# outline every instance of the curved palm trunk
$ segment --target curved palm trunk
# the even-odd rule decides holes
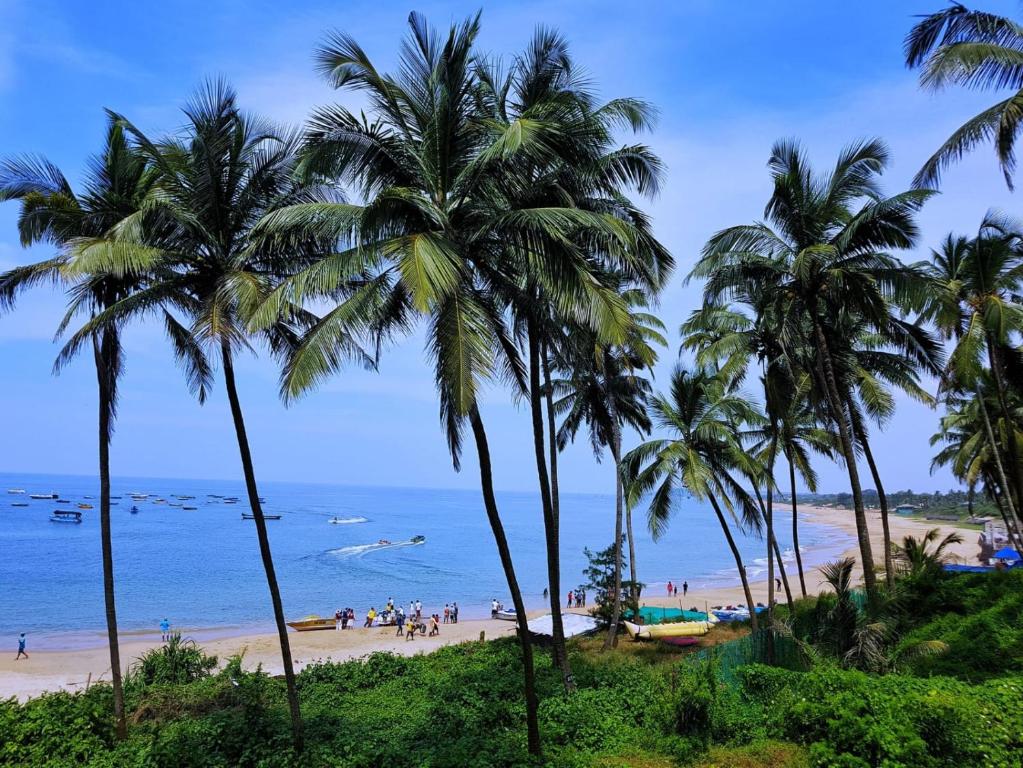
[[[777,536],[773,536],[771,542],[771,547],[774,553],[774,557],[782,584],[786,594],[786,599],[790,610],[794,608],[793,601],[786,570],[784,565],[780,548],[777,540]],[[760,508],[765,520],[767,519],[767,506],[757,484],[753,483],[754,492]],[[773,497],[768,497],[772,504],[772,519],[773,517]]]
[[[535,458],[539,483],[546,542],[546,552],[553,639],[552,646],[554,662],[561,672],[563,685],[567,693],[573,691],[575,686],[567,654],[560,603],[561,586],[560,579],[560,545],[558,525],[554,515],[549,475],[547,469],[544,444],[544,429],[540,385],[540,344],[534,321],[530,319],[528,323],[529,379],[529,396]]]
[[[887,588],[892,589],[894,585],[894,567],[892,547],[889,524],[889,507],[886,493],[870,448],[869,441],[862,423],[858,419],[854,419],[854,428],[857,439],[863,450],[878,493],[882,525],[885,554],[885,575]]]
[[[819,374],[823,381],[826,397],[834,420],[838,427],[841,451],[846,463],[853,498],[855,522],[867,597],[872,608],[877,606],[876,579],[871,545],[857,465],[855,449],[844,401],[840,395],[826,337],[816,317],[813,320],[816,344],[820,367]]]
[[[262,561],[270,593],[274,618],[279,638],[292,726],[293,744],[296,752],[302,752],[304,746],[303,727],[287,628],[264,516],[259,499],[251,454],[236,384],[231,351],[225,342],[221,347],[225,381],[241,459],[249,503],[254,519]]]
[[[713,494],[709,494],[708,498],[715,512],[736,564],[740,577],[748,607],[750,611],[752,632],[758,631],[758,619],[744,564],[731,533],[727,522]]]
[[[114,703],[115,733],[118,740],[127,738],[127,730],[119,646],[114,584],[110,511],[111,501],[109,447],[112,432],[113,384],[111,377],[115,375],[113,357],[117,340],[112,337],[112,330],[102,331],[102,341],[98,343],[94,335],[93,342],[99,397],[99,454],[101,542],[104,597]]]
[[[1001,448],[995,436],[984,398],[982,389],[978,386],[976,396],[986,435],[990,446],[1003,496],[1009,515],[1018,534],[1020,530],[1020,520],[1013,499],[1013,493],[1006,476],[1001,456]]]
[[[773,476],[774,456],[776,448],[776,439],[772,437],[769,453],[767,472],[765,519],[767,544],[768,606],[767,610],[768,624],[773,626],[774,620],[775,582],[774,569],[775,571],[773,513]],[[769,636],[768,649],[769,653],[768,662],[773,663],[773,649],[771,640],[773,636]],[[776,433],[776,425],[771,424],[772,433]]]
[[[535,757],[541,756],[541,746],[538,722],[538,706],[535,684],[533,652],[529,634],[525,607],[515,573],[507,540],[497,506],[493,488],[492,467],[486,432],[478,407],[474,404],[468,413],[477,449],[481,480],[481,486],[485,507],[517,616],[517,627],[523,659],[524,693],[526,707],[528,752]]]
[[[617,631],[621,616],[622,603],[621,599],[622,587],[622,563],[623,543],[622,539],[623,517],[623,486],[620,473],[620,436],[616,421],[612,420],[613,438],[612,452],[615,465],[616,506],[615,511],[615,544],[614,592],[612,606],[612,617],[607,636],[603,646],[604,651],[609,649],[616,643]]]
[[[798,539],[798,512],[795,468],[793,463],[790,458],[788,462],[790,479],[791,495],[792,520],[793,549],[794,549],[801,591],[801,595],[804,599],[807,595],[804,573]]]

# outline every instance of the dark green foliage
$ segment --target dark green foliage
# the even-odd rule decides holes
[[[614,589],[615,548],[612,544],[605,549],[595,552],[584,547],[584,554],[587,558],[588,564],[583,573],[588,582],[583,585],[591,599],[590,612],[605,626],[612,621],[614,607],[612,598]],[[633,582],[623,577],[621,583],[621,602],[626,616],[632,611],[638,610],[638,606],[632,605],[631,594],[640,594],[645,585],[638,582]],[[624,574],[628,569],[627,548],[623,546],[622,559],[622,570]]]
[[[147,651],[133,665],[126,681],[126,685],[135,688],[144,688],[148,686],[162,684],[186,684],[207,676],[217,667],[218,657],[206,655],[192,639],[183,639],[176,633],[164,646]]]
[[[907,646],[919,639],[939,639],[951,646],[947,655],[912,660],[898,667],[930,677],[901,674],[876,675],[841,669],[824,655],[810,672],[756,665],[758,640],[743,637],[671,663],[651,664],[638,655],[572,653],[577,692],[567,696],[547,654],[537,656],[537,680],[546,765],[562,768],[704,766],[899,766],[929,768],[1018,765],[1023,749],[1023,677],[1020,673],[1023,573],[940,577],[917,611],[904,611]],[[116,745],[110,715],[110,688],[101,684],[79,694],[49,694],[24,704],[0,701],[0,766],[195,768],[239,766],[348,766],[368,768],[384,765],[484,768],[526,766],[525,708],[520,695],[521,655],[513,639],[442,648],[431,654],[407,658],[378,653],[356,662],[311,664],[298,677],[308,748],[299,760],[291,750],[285,683],[260,671],[245,672],[238,657],[213,674],[199,648],[178,647],[174,654],[195,654],[196,664],[170,664],[163,648],[137,668],[128,691],[129,740]],[[797,604],[796,625],[809,624],[817,609],[810,600]]]

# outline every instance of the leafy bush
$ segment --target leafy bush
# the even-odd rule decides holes
[[[138,658],[127,675],[126,687],[137,688],[160,684],[186,684],[207,676],[215,669],[218,663],[217,657],[207,655],[190,639],[182,639],[179,634],[174,634],[165,645],[148,651]]]

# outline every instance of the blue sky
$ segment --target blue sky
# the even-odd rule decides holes
[[[891,193],[906,188],[916,169],[953,129],[995,97],[958,92],[922,93],[902,63],[901,44],[916,15],[941,8],[941,2],[737,3],[693,1],[668,3],[532,2],[483,3],[482,47],[510,55],[522,47],[538,23],[559,28],[605,97],[632,95],[652,101],[662,113],[658,128],[644,139],[663,157],[670,175],[659,199],[647,204],[658,234],[675,255],[679,268],[658,309],[672,333],[656,377],[665,383],[678,350],[677,325],[699,301],[699,286],[681,284],[706,238],[719,228],[758,219],[770,191],[765,164],[772,141],[797,136],[819,164],[829,163],[842,145],[860,137],[877,135],[889,141],[895,160],[884,185]],[[62,3],[0,0],[0,153],[41,152],[57,163],[74,182],[103,137],[103,107],[115,108],[152,133],[179,126],[178,106],[206,76],[225,76],[235,85],[245,108],[298,124],[314,105],[352,97],[331,92],[312,71],[311,51],[329,29],[350,31],[384,69],[393,65],[409,9],[421,10],[440,27],[480,8],[478,3],[161,2]],[[258,472],[265,479],[435,487],[478,487],[470,461],[460,476],[450,468],[421,337],[413,337],[388,353],[378,374],[351,370],[286,410],[277,399],[277,371],[266,359],[248,358],[240,363],[241,390]],[[93,473],[95,465],[95,378],[85,359],[53,378],[53,335],[64,300],[45,289],[24,297],[16,313],[0,318],[0,390],[5,414],[0,431],[0,471]],[[220,389],[202,409],[191,399],[157,328],[141,326],[127,333],[128,362],[112,458],[115,475],[230,478],[241,474],[226,399]],[[920,258],[950,230],[971,232],[990,206],[1014,213],[1019,201],[1007,192],[988,148],[947,174],[941,194],[923,211]],[[947,489],[955,483],[946,473],[929,474],[929,439],[938,414],[907,400],[875,447],[888,488]],[[497,488],[526,490],[536,487],[527,413],[496,388],[485,395],[484,414],[490,428]],[[573,491],[611,491],[613,479],[584,443],[569,450],[562,461],[562,488]],[[15,229],[16,206],[0,205],[0,270],[46,256],[46,249],[21,250]],[[823,490],[847,488],[844,469],[819,462]],[[1015,2],[988,2],[984,8],[1009,15],[1019,12]]]

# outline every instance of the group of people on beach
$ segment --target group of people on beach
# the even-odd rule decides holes
[[[585,607],[586,603],[586,590],[578,589],[576,590],[569,590],[567,597],[567,608],[578,608]]]
[[[667,582],[667,595],[670,597],[679,595],[679,586],[670,580]],[[687,594],[689,586],[687,581],[683,581],[682,586],[682,593],[684,597]]]
[[[393,626],[397,628],[396,636],[405,636],[407,641],[415,638],[416,633],[432,636],[440,635],[440,624],[458,623],[459,607],[456,601],[445,605],[442,613],[434,613],[424,618],[422,600],[410,600],[407,612],[393,600],[390,596],[383,611],[378,611],[373,605],[366,613],[362,628]],[[336,631],[356,628],[356,618],[354,608],[337,609],[335,615]]]

